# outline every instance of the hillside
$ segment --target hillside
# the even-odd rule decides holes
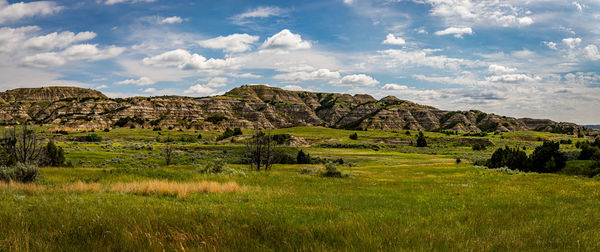
[[[202,98],[175,96],[149,97],[135,97],[123,99],[110,99],[98,91],[72,87],[49,87],[29,89],[21,88],[0,93],[0,123],[5,125],[29,122],[58,125],[62,127],[82,129],[102,129],[116,126],[133,127],[155,127],[188,128],[207,130],[241,127],[249,129],[290,127],[297,126],[321,126],[351,129],[405,129],[430,131],[443,130],[466,132],[535,130],[542,131],[575,133],[588,131],[588,129],[569,123],[559,123],[549,120],[524,118],[520,119],[490,114],[479,111],[445,111],[429,106],[422,105],[390,96],[377,100],[370,95],[362,94],[355,95],[332,93],[321,93],[301,91],[291,91],[261,85],[247,85],[233,89],[221,96]]]

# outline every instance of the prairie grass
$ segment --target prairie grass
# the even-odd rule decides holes
[[[11,181],[7,182],[0,182],[0,190],[5,191],[13,191],[24,192],[28,194],[37,194],[42,192],[45,191],[45,186],[32,183],[23,183]]]
[[[29,194],[38,194],[46,192],[77,193],[87,193],[108,192],[127,193],[147,196],[151,195],[172,196],[183,198],[195,193],[237,193],[247,191],[247,188],[239,186],[236,182],[224,182],[224,183],[205,181],[195,182],[174,182],[162,180],[156,180],[133,182],[125,183],[121,182],[106,186],[100,183],[86,183],[79,180],[73,183],[65,184],[58,187],[50,187],[33,183],[3,182],[0,183],[0,191],[19,192],[23,192]]]
[[[184,198],[193,193],[237,193],[245,190],[235,182],[228,182],[224,183],[203,181],[199,182],[174,182],[158,180],[147,181],[124,183],[118,183],[111,186],[111,191],[116,192],[137,194],[146,196],[156,194],[156,195],[171,196],[176,196],[180,198]]]

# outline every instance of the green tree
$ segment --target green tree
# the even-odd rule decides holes
[[[418,144],[415,146],[420,147],[425,147],[427,146],[427,142],[425,137],[424,136],[424,135],[420,130],[418,136],[416,143]]]
[[[56,146],[56,145],[52,140],[47,143],[45,150],[46,150],[46,155],[48,159],[48,164],[51,166],[60,166],[64,165],[65,161],[64,151],[62,147]]]

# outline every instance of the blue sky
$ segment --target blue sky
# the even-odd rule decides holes
[[[168,95],[205,96],[219,94],[242,84],[262,84],[294,90],[353,93],[367,93],[379,98],[389,95],[448,110],[476,109],[508,116],[546,118],[585,124],[600,123],[600,0],[576,1],[539,0],[535,1],[407,0],[233,1],[102,0],[82,1],[29,1],[23,2],[0,0],[0,90],[56,85],[78,86],[97,89],[112,97]]]

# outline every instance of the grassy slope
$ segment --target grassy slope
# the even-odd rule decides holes
[[[428,250],[577,250],[599,250],[600,243],[600,180],[559,175],[529,174],[510,175],[454,162],[452,151],[469,152],[468,148],[440,145],[428,148],[443,155],[404,153],[389,150],[305,148],[314,156],[338,158],[358,163],[358,167],[340,167],[353,175],[349,178],[335,179],[298,174],[298,169],[308,165],[277,165],[268,173],[249,172],[247,177],[233,177],[197,174],[192,165],[128,170],[123,171],[113,168],[43,168],[44,179],[37,183],[57,188],[78,180],[99,182],[105,185],[123,181],[136,181],[163,178],[178,181],[234,181],[252,190],[237,194],[198,194],[182,199],[164,196],[140,196],[107,192],[77,193],[46,192],[38,194],[0,190],[0,250],[181,250],[186,249],[272,251],[289,250],[392,250],[405,249]],[[97,146],[108,143],[89,144],[77,151],[68,145],[69,159],[74,160],[90,156],[121,155],[128,152],[133,156],[149,150],[136,150],[131,146],[136,134],[153,136],[142,130],[130,131],[131,135],[114,129],[104,135],[115,145],[130,146],[107,151]],[[299,136],[346,139],[351,131],[304,128],[278,129]],[[204,148],[202,152],[219,153],[226,146],[195,144]],[[395,133],[384,131],[367,131],[358,134],[370,134],[374,137],[395,137]],[[116,134],[127,136],[127,141],[121,140]],[[429,137],[444,136],[434,133],[427,133]],[[542,137],[560,137],[549,134]]]

